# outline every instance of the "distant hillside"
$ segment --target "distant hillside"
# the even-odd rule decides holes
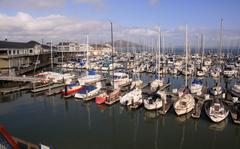
[[[118,47],[116,48],[121,47],[130,47],[128,48],[132,47],[139,48],[140,47],[144,47],[144,46],[133,42],[122,40],[118,40],[114,41],[114,46],[115,48]],[[108,42],[106,43],[111,45],[111,42]]]

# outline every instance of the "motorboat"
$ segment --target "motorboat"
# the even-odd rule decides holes
[[[110,83],[114,84],[114,88],[118,88],[127,84],[130,84],[132,80],[130,79],[128,74],[121,72],[116,72],[115,74],[114,72],[113,80],[114,81]]]

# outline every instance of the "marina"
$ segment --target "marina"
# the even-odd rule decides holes
[[[0,31],[1,35],[0,44],[0,149],[145,149],[157,149],[161,148],[174,149],[201,149],[207,148],[215,149],[240,149],[240,42],[239,21],[236,15],[240,2],[191,1],[181,2],[174,0],[170,3],[166,1],[154,0],[141,1],[85,0],[40,1],[24,0],[17,6],[15,0],[1,2],[0,19]]]

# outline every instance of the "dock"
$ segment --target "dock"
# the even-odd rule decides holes
[[[29,82],[34,83],[44,81],[40,78],[35,77],[23,76],[0,76],[0,81],[8,81],[23,82]]]
[[[3,95],[11,93],[20,91],[25,90],[31,89],[30,88],[30,86],[28,85],[24,85],[26,86],[16,87],[4,88],[0,89],[0,93]]]
[[[200,118],[203,106],[205,101],[210,100],[212,100],[212,98],[207,99],[204,97],[202,96],[204,95],[197,96],[199,95],[194,95],[195,102],[195,106],[192,114],[191,115],[193,118],[198,119]]]
[[[159,113],[159,114],[164,115],[168,112],[173,103],[173,100],[169,100],[168,102],[163,102],[162,108],[160,108]]]
[[[60,83],[56,84],[50,84],[37,87],[32,89],[31,92],[35,93],[40,92],[42,92],[48,90],[52,90],[56,88],[59,88],[64,86],[64,83]]]
[[[98,96],[99,95],[103,93],[103,91],[99,91],[98,93],[92,96],[87,96],[86,98],[82,98],[83,101],[88,101],[92,100]],[[80,99],[75,98],[76,101],[82,100]]]
[[[107,101],[109,100],[105,101],[105,104],[109,106],[112,105],[120,100],[120,96],[119,98],[114,99],[116,100],[111,100]]]
[[[54,89],[49,88],[49,89],[46,93],[47,96],[49,96],[61,93],[62,91],[62,87],[58,88],[54,88]]]

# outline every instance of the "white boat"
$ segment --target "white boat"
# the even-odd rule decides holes
[[[166,101],[166,94],[163,90],[162,92],[158,92],[155,94],[151,95],[146,99],[143,100],[144,103],[144,107],[148,110],[153,110],[160,109],[162,106],[164,101]]]
[[[155,79],[155,80],[151,82],[151,89],[154,90],[158,88],[158,87],[162,87],[164,84],[164,80],[162,79]]]
[[[39,77],[40,77],[44,79],[46,83],[47,82],[52,81],[53,83],[57,83],[62,82],[66,84],[69,84],[72,80],[72,79],[76,78],[74,77],[76,76],[69,73],[67,73],[63,74],[49,71],[47,72],[45,72],[39,73],[34,76]]]
[[[141,89],[136,88],[126,94],[124,96],[120,97],[120,103],[123,105],[130,106],[132,104],[136,103],[140,103],[144,102],[142,100],[142,93]]]
[[[115,72],[117,73],[114,73],[113,79],[114,83],[114,88],[118,88],[126,84],[131,83],[132,80],[130,79],[128,74],[120,72]],[[112,83],[113,85],[113,82],[111,82]]]
[[[96,71],[92,69],[93,70],[88,70],[87,73],[87,75],[82,77],[78,79],[78,82],[81,84],[92,83],[100,81],[102,78],[102,76],[101,75],[96,73]]]
[[[81,90],[76,93],[74,97],[77,98],[85,100],[89,100],[93,98],[100,93],[100,91],[102,87],[101,82],[97,82],[96,85],[97,86],[89,85],[84,85]]]
[[[196,76],[197,75],[198,77],[202,77],[205,76],[205,72],[201,69],[197,70]]]
[[[210,93],[216,96],[221,95],[223,93],[222,88],[220,85],[217,85],[215,86],[210,89]]]
[[[229,110],[226,104],[220,101],[208,101],[205,106],[205,111],[208,116],[212,121],[217,123],[223,121],[228,116],[229,112]]]
[[[175,111],[177,115],[181,115],[186,114],[193,110],[195,106],[195,101],[192,95],[188,93],[188,89],[186,88],[184,89],[182,90],[184,91],[180,91],[179,94],[178,100],[173,104]]]
[[[186,54],[185,59],[185,87],[181,88],[178,92],[178,100],[173,104],[174,108],[175,111],[177,115],[181,115],[186,114],[193,110],[195,106],[195,101],[193,97],[189,92],[189,90],[187,86],[188,85],[187,80],[188,61],[188,41],[187,26],[186,24],[185,39],[185,50]]]
[[[226,66],[223,72],[224,76],[229,77],[233,77],[235,74],[236,73],[238,72],[235,70],[235,66],[231,65],[228,66]]]
[[[212,60],[209,58],[207,59],[205,59],[204,62],[204,66],[210,66],[212,64]]]
[[[194,79],[190,87],[190,90],[192,94],[201,94],[202,92],[203,86],[203,82],[200,80]]]
[[[220,71],[215,70],[211,70],[210,73],[213,78],[217,78],[220,77]]]
[[[235,84],[232,89],[233,91],[240,94],[240,84]]]

